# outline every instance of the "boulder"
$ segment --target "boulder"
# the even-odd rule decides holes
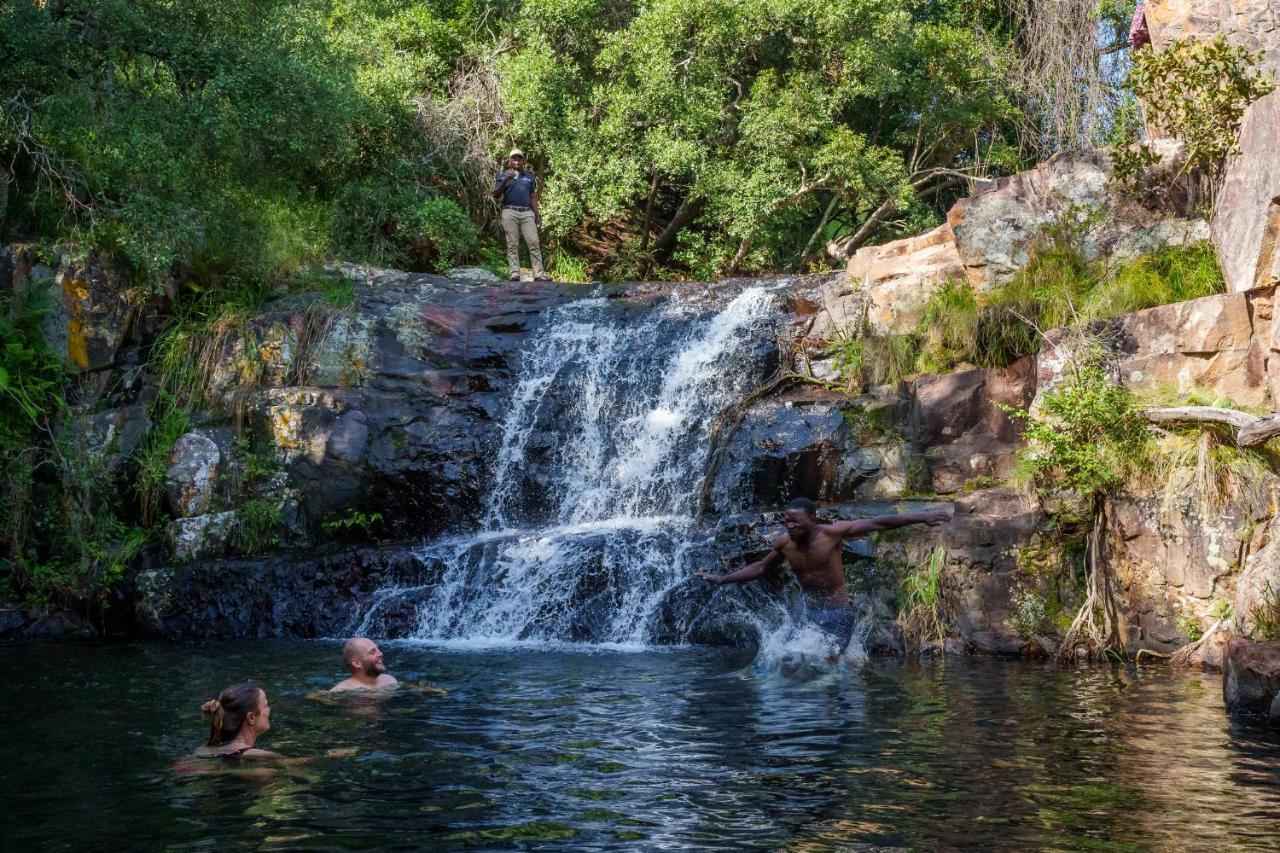
[[[184,434],[174,443],[166,475],[165,486],[170,510],[174,516],[179,518],[201,515],[209,511],[214,501],[220,470],[224,463],[222,450],[214,439],[204,432],[198,430]]]
[[[1223,663],[1223,698],[1228,711],[1232,713],[1264,716],[1271,724],[1280,724],[1280,702],[1276,699],[1280,691],[1280,641],[1256,642],[1239,636],[1228,638]]]
[[[1274,156],[1275,139],[1280,138],[1280,90],[1254,103],[1246,112],[1239,139],[1240,153],[1230,159],[1215,203],[1212,236],[1221,268],[1229,289],[1236,292],[1274,285],[1280,280],[1280,160]],[[1272,57],[1280,58],[1280,48],[1269,52]]]
[[[166,536],[174,561],[181,562],[217,558],[225,553],[236,523],[236,514],[233,510],[174,519],[166,526]]]
[[[1056,221],[1070,224],[1080,230],[1085,257],[1119,259],[1134,257],[1166,245],[1182,245],[1208,239],[1208,225],[1203,220],[1164,216],[1117,197],[1109,187],[1110,158],[1104,151],[1059,154],[1033,169],[991,181],[978,182],[971,196],[959,200],[946,215],[968,278],[978,293],[989,291],[1008,281],[1029,260],[1029,252],[1046,225]]]
[[[813,331],[814,337],[829,338],[836,330],[865,329],[874,335],[913,332],[932,293],[949,278],[962,278],[964,273],[950,226],[945,224],[923,235],[859,249],[849,261],[846,275],[824,300],[826,315]]]
[[[1034,244],[1051,222],[1073,224],[1081,233],[1086,258],[1126,259],[1169,245],[1183,245],[1209,239],[1209,225],[1203,220],[1164,215],[1117,196],[1109,185],[1110,158],[1105,151],[1062,153],[1033,169],[995,180],[975,181],[971,195],[958,201],[948,212],[946,223],[922,235],[860,249],[849,261],[845,275],[828,286],[819,301],[821,308],[809,334],[816,339],[831,340],[837,333],[885,335],[915,332],[930,296],[948,279],[967,279],[980,295],[1001,286],[1027,263]]]
[[[1268,376],[1269,353],[1265,339],[1270,323],[1255,331],[1255,310],[1262,299],[1270,316],[1270,290],[1251,293],[1227,293],[1148,309],[1116,318],[1110,325],[1118,359],[1115,368],[1119,379],[1136,390],[1167,387],[1184,393],[1193,389],[1207,390],[1243,405],[1258,406],[1270,403]]]

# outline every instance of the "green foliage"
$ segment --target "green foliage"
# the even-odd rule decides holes
[[[1179,632],[1191,642],[1195,642],[1203,636],[1204,630],[1198,620],[1184,613],[1179,613],[1176,619],[1176,624]]]
[[[148,528],[161,518],[166,474],[170,464],[174,445],[190,428],[190,420],[186,411],[178,405],[170,393],[162,391],[153,412],[154,420],[151,428],[136,454],[137,470],[135,485],[142,524]]]
[[[1184,170],[1203,170],[1215,181],[1227,156],[1238,151],[1237,137],[1244,112],[1251,103],[1275,90],[1275,82],[1261,75],[1256,68],[1263,53],[1228,44],[1221,34],[1211,41],[1180,40],[1172,42],[1159,51],[1139,51],[1134,55],[1130,78],[1133,89],[1165,134],[1181,139],[1186,145]],[[1153,153],[1134,153],[1120,156],[1117,178],[1132,188],[1158,159]]]
[[[553,255],[547,271],[553,280],[558,282],[587,283],[592,280],[586,260],[571,254],[563,249],[559,249]]]
[[[914,335],[890,335],[881,337],[868,338],[861,340],[862,358],[861,376],[864,384],[870,386],[889,384],[895,384],[907,376],[915,372],[920,350],[919,336]]]
[[[863,340],[840,329],[831,345],[830,349],[832,353],[834,367],[840,380],[848,387],[852,388],[861,385],[862,369],[864,361],[863,352]]]
[[[337,225],[337,250],[341,255],[364,259],[376,265],[442,272],[468,258],[478,243],[477,230],[470,218],[454,200],[439,195],[424,187],[396,183],[386,186],[362,184],[349,186],[339,201],[342,215]]]
[[[1231,618],[1233,614],[1233,608],[1231,603],[1225,599],[1218,599],[1214,604],[1211,610],[1211,616],[1218,620],[1227,620]]]
[[[1261,591],[1259,603],[1255,606],[1250,615],[1253,628],[1253,636],[1259,639],[1269,641],[1280,640],[1280,590],[1268,581]]]
[[[917,648],[925,641],[933,640],[941,643],[945,636],[943,589],[947,555],[945,547],[938,546],[922,564],[905,569],[900,578],[898,600],[898,616],[908,647]]]
[[[255,498],[244,503],[236,509],[235,524],[231,540],[234,547],[240,552],[247,555],[259,553],[279,544],[279,528],[283,519],[280,501],[267,498]]]
[[[887,201],[897,212],[869,231],[887,234],[935,220],[960,190],[954,172],[1016,165],[1017,112],[1009,95],[1010,23],[995,0],[888,1],[831,6],[808,0],[759,5],[668,0],[647,4],[559,0],[504,5],[390,0],[227,0],[214,6],[149,0],[15,1],[0,16],[0,155],[15,173],[0,238],[68,239],[119,253],[156,287],[175,269],[208,287],[227,279],[276,281],[334,251],[358,261],[434,270],[474,257],[495,210],[484,194],[505,148],[518,141],[544,181],[548,240],[603,268],[613,259],[635,259],[634,269],[678,275],[810,265],[826,239],[850,235]],[[657,238],[683,208],[687,212],[660,247]]]
[[[1135,461],[1140,459],[1148,439],[1148,431],[1132,393],[1109,379],[1101,367],[1086,360],[1043,396],[1041,409],[1033,413],[1005,406],[1007,411],[1025,420],[1024,436],[1029,444],[1020,458],[1037,485],[1048,490],[1066,490],[1076,493],[1090,505],[1125,482]]]
[[[1121,262],[1096,286],[1083,297],[1082,315],[1089,319],[1104,319],[1147,308],[1225,292],[1225,285],[1211,244],[1204,242],[1185,246],[1167,246],[1128,262]]]
[[[62,360],[45,342],[40,330],[40,323],[47,310],[43,282],[37,282],[13,293],[0,293],[0,399],[5,403],[0,408],[0,452],[6,460],[32,446],[38,431],[61,409],[64,372]]]
[[[324,521],[321,526],[324,531],[332,535],[355,532],[357,531],[367,538],[383,519],[382,514],[378,512],[368,513],[354,509],[349,509],[344,515]]]

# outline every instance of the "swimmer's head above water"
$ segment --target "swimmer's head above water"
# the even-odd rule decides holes
[[[343,646],[343,658],[351,676],[330,689],[332,693],[350,690],[384,689],[396,686],[398,681],[387,672],[382,652],[372,640],[362,637],[349,639]]]
[[[264,691],[248,682],[224,688],[216,698],[205,702],[202,708],[203,713],[211,719],[210,735],[207,746],[216,747],[232,742],[242,735],[252,733],[252,739],[270,729],[270,707]]]

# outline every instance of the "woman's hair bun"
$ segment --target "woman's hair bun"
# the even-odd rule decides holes
[[[222,709],[220,700],[215,698],[207,701],[202,705],[202,712],[207,715],[213,715]]]

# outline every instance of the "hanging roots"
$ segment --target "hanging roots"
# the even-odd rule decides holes
[[[1064,661],[1073,659],[1077,648],[1087,648],[1092,659],[1102,660],[1109,656],[1124,658],[1124,649],[1119,630],[1119,614],[1110,587],[1110,581],[1101,560],[1101,543],[1104,520],[1104,512],[1100,507],[1095,514],[1093,527],[1088,537],[1086,576],[1086,599],[1066,632],[1059,653],[1060,659]]]

